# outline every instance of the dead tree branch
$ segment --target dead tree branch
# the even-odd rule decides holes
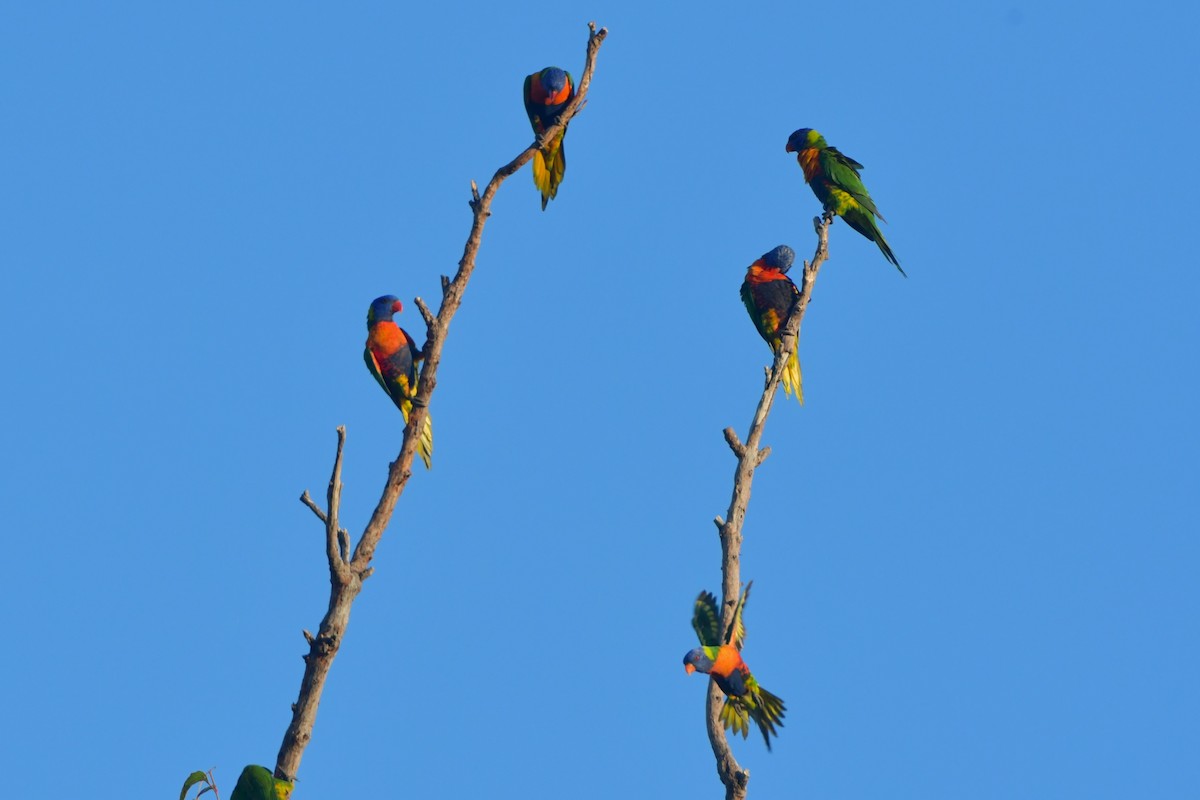
[[[743,538],[742,529],[749,501],[754,472],[770,453],[770,447],[760,447],[763,431],[780,381],[790,355],[798,345],[800,327],[820,268],[828,258],[828,231],[832,218],[828,214],[813,220],[818,242],[812,262],[805,262],[802,287],[782,334],[782,345],[776,354],[744,444],[732,427],[724,429],[724,438],[737,459],[731,502],[725,519],[715,517],[722,549],[722,630],[729,629],[740,592],[740,555]],[[722,703],[722,693],[714,681],[710,681],[706,704],[706,720],[708,736],[713,750],[718,774],[726,790],[726,800],[744,800],[750,774],[740,766],[731,752],[719,714]]]
[[[305,747],[309,744],[324,683],[347,629],[351,606],[372,570],[369,564],[411,474],[414,455],[426,417],[450,323],[457,312],[474,268],[493,197],[501,183],[531,159],[541,144],[556,135],[583,107],[594,70],[596,56],[607,35],[607,30],[590,23],[584,70],[574,100],[562,111],[558,122],[493,175],[481,196],[472,181],[472,225],[454,279],[441,276],[442,301],[436,317],[419,297],[414,301],[427,325],[427,339],[423,349],[424,359],[399,455],[391,464],[380,499],[351,556],[349,534],[338,527],[341,487],[341,464],[346,430],[338,427],[338,445],[327,497],[328,510],[322,511],[305,491],[301,499],[326,525],[326,556],[329,563],[331,588],[329,606],[315,637],[305,631],[309,646],[299,696],[277,757],[274,777],[294,782]]]

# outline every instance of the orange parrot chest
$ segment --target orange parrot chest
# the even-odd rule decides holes
[[[377,324],[370,329],[367,342],[368,348],[378,356],[387,356],[397,352],[408,343],[405,335],[396,323],[384,321]]]
[[[811,182],[812,178],[816,175],[819,167],[819,150],[812,148],[801,150],[798,156],[798,161],[802,168],[806,182]]]
[[[762,284],[782,280],[786,280],[784,274],[777,269],[752,265],[748,270],[745,279],[748,283],[755,284]]]
[[[717,657],[712,668],[712,672],[723,676],[731,674],[735,670],[742,666],[743,662],[739,652],[734,645],[723,645],[720,649]]]
[[[530,88],[530,97],[532,101],[549,106],[565,103],[568,99],[570,95],[570,86],[569,82],[558,92],[554,94],[548,93],[542,84],[540,79],[536,75]]]

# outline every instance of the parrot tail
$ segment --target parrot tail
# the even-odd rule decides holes
[[[743,696],[727,696],[718,716],[725,728],[746,738],[748,734],[750,721],[753,720],[762,734],[768,750],[771,751],[770,735],[778,736],[777,727],[783,727],[783,719],[785,715],[785,704],[780,698],[756,685],[752,691]]]
[[[842,215],[847,223],[866,238],[876,243],[885,258],[897,268],[903,276],[907,277],[890,247],[876,221],[875,216],[860,208],[853,208],[845,211]]]
[[[424,425],[417,444],[417,451],[427,469],[431,469],[431,462],[433,446],[433,439],[431,415],[426,414]],[[406,400],[401,408],[406,425],[412,409],[412,402]]]
[[[743,738],[747,737],[749,729],[750,713],[742,698],[734,696],[727,696],[719,713],[719,718],[726,729],[730,730],[735,734],[741,734]]]
[[[754,703],[747,703],[750,716],[754,719],[762,734],[768,750],[771,750],[770,735],[778,735],[776,727],[783,727],[783,720],[785,709],[784,702],[778,697],[758,686],[752,695]]]
[[[901,268],[897,259],[877,225],[874,225],[875,241],[880,250],[887,260],[893,264],[900,272],[903,277],[908,277],[902,268]]]
[[[418,452],[424,463],[427,469],[431,469],[431,462],[433,446],[433,436],[431,415],[427,414],[425,418],[422,432],[418,444]]]
[[[544,211],[550,199],[555,198],[565,173],[565,152],[563,143],[564,131],[548,144],[544,152],[540,150],[535,152],[533,160],[533,179],[536,187],[540,190],[542,197],[542,210]]]
[[[803,406],[804,400],[802,386],[802,377],[797,353],[794,349],[789,357],[782,374],[782,382],[787,395],[795,395],[799,403]]]

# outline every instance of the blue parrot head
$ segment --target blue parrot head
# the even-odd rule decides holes
[[[824,139],[816,130],[809,128],[803,128],[797,130],[790,135],[784,152],[796,152],[813,147],[818,147],[826,145]]]
[[[557,67],[549,67],[542,70],[540,78],[543,87],[548,94],[552,96],[557,94],[563,90],[567,84],[567,73],[563,70]]]
[[[714,665],[714,662],[707,656],[702,648],[697,648],[688,652],[683,658],[683,664],[686,672],[690,674],[695,671],[705,673],[709,673]]]
[[[396,296],[390,295],[387,295],[376,298],[371,304],[368,312],[367,321],[368,327],[379,321],[391,321],[394,313],[399,313],[402,309],[402,303]]]
[[[795,259],[795,253],[793,249],[786,245],[779,245],[762,256],[760,260],[768,268],[776,269],[782,273],[786,273],[794,263]]]

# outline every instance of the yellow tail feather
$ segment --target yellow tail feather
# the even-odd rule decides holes
[[[422,431],[417,444],[417,450],[427,469],[431,469],[431,462],[433,446],[433,436],[431,415],[426,414]],[[412,407],[411,402],[406,401],[402,408],[403,416],[407,424]]]
[[[804,403],[801,372],[797,353],[794,349],[786,364],[782,374],[782,381],[785,391],[789,396],[794,394],[801,405]]]
[[[540,150],[534,152],[532,167],[534,184],[540,191],[542,195],[542,205],[543,211],[549,200],[556,197],[557,191],[565,173],[565,158],[562,145],[563,134],[560,134],[556,139],[548,144],[546,153]]]
[[[418,452],[422,459],[427,469],[431,469],[431,464],[433,445],[433,437],[431,416],[428,413],[425,418],[423,429],[418,444]]]

